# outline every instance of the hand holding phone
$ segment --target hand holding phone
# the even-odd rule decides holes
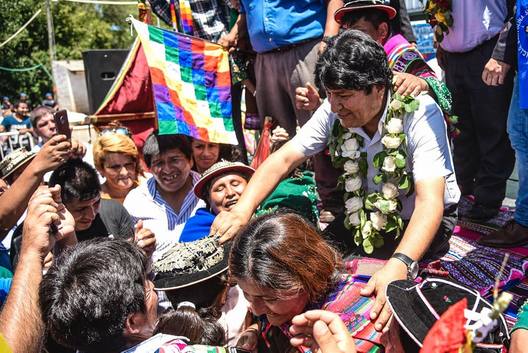
[[[66,136],[68,140],[71,140],[71,131],[69,125],[68,117],[67,112],[66,110],[60,110],[53,114],[54,120],[58,134],[61,134]]]

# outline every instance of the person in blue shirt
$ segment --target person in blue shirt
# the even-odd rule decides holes
[[[28,108],[28,104],[24,102],[17,102],[14,107],[14,114],[5,117],[2,121],[0,127],[0,132],[18,131],[21,135],[22,134],[33,131],[31,125],[30,118],[28,115],[29,110]]]
[[[236,38],[244,37],[238,33],[247,29],[252,46],[257,53],[255,65],[256,85],[255,95],[261,121],[267,116],[273,117],[279,125],[286,129],[290,136],[294,136],[297,125],[303,125],[309,118],[312,113],[295,108],[295,88],[314,81],[314,70],[318,55],[326,46],[322,39],[338,34],[339,26],[334,19],[333,13],[344,4],[342,0],[241,0],[241,12],[236,24],[228,35],[226,42],[236,47]]]

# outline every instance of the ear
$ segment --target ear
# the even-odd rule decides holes
[[[389,29],[389,25],[387,22],[383,22],[378,26],[377,31],[378,38],[377,40],[382,46],[388,38],[389,36],[390,31]]]
[[[386,88],[386,86],[382,85],[375,85],[373,89],[378,99],[383,99],[385,94]]]
[[[124,337],[136,336],[140,334],[143,330],[146,320],[145,314],[140,312],[129,314],[125,322],[124,333]]]

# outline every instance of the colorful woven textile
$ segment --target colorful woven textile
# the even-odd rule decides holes
[[[457,235],[453,235],[450,240],[450,250],[440,261],[442,269],[447,271],[450,277],[461,283],[477,290],[486,298],[492,301],[492,292],[496,275],[498,274],[506,251],[503,249],[495,249],[479,245],[473,240],[463,237]],[[526,276],[528,269],[528,259],[514,252],[509,252],[509,258],[504,272],[500,279],[499,286],[502,290],[510,292],[513,296],[513,300],[505,314],[506,322],[511,328],[517,319],[516,312],[525,299],[528,294],[528,281]],[[460,228],[455,231],[460,233]]]
[[[187,36],[145,24],[136,20],[132,20],[141,41],[149,66],[160,134],[184,134],[205,141],[219,143],[238,144],[232,120],[231,93],[231,84],[228,53],[219,45],[196,38]]]
[[[182,30],[182,32],[189,35],[193,35],[193,23],[191,7],[188,0],[179,0],[180,12],[180,19]]]

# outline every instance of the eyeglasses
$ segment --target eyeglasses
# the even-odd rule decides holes
[[[100,131],[99,135],[102,136],[113,134],[117,134],[124,135],[130,137],[131,135],[130,131],[125,127],[117,127],[113,128],[105,128]]]

